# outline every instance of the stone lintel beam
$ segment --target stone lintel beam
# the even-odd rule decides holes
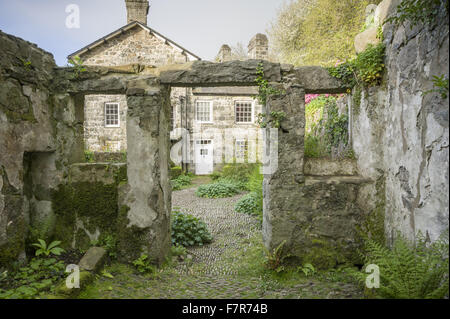
[[[237,86],[255,86],[257,68],[259,63],[262,62],[264,66],[264,70],[265,78],[270,82],[282,82],[282,77],[280,64],[273,63],[261,60],[249,60],[245,61],[232,61],[221,63],[216,63],[204,61],[197,61],[180,65],[169,66],[159,69],[161,84],[165,84],[173,86],[186,87],[200,87]]]
[[[137,74],[125,66],[120,67],[86,67],[86,72],[81,72],[78,76],[74,76],[74,68],[55,68],[55,78],[53,82],[53,90],[56,92],[61,92],[73,94],[81,93],[84,94],[126,94],[129,82],[138,81],[145,82],[148,86],[155,85],[158,81],[156,77],[148,72]]]
[[[349,87],[345,85],[335,78],[330,75],[327,69],[319,66],[302,66],[294,69],[295,73],[300,85],[304,88],[306,94],[323,94],[327,93],[331,94],[342,93],[346,93]]]

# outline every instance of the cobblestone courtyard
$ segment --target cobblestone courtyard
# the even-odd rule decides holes
[[[81,298],[189,298],[293,298],[362,298],[362,293],[348,278],[345,273],[337,272],[320,273],[314,276],[307,277],[294,269],[279,275],[264,268],[265,258],[260,229],[260,223],[256,217],[234,212],[233,207],[243,194],[228,198],[214,199],[200,198],[195,195],[196,186],[179,191],[173,192],[173,209],[189,213],[204,220],[214,238],[212,244],[188,249],[188,258],[182,261],[175,260],[162,268],[156,275],[139,275],[129,266],[118,264],[109,265],[106,269],[115,278],[100,277],[81,294]],[[200,179],[195,184],[205,181]]]

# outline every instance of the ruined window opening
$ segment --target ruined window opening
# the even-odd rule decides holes
[[[211,101],[196,101],[196,107],[195,111],[196,117],[196,121],[200,123],[211,123],[213,122],[212,118],[213,112],[213,102]]]
[[[235,104],[235,122],[237,123],[241,123],[245,124],[254,122],[253,109],[253,103],[251,102],[236,101]]]
[[[120,127],[119,104],[120,103],[105,103],[105,127]]]

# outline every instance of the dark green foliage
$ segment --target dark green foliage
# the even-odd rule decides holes
[[[235,211],[248,214],[255,215],[262,217],[263,205],[263,189],[262,191],[263,176],[260,172],[260,166],[254,166],[246,184],[246,189],[250,191],[250,193],[244,196],[236,203],[235,207]]]
[[[386,247],[373,240],[366,241],[365,246],[365,250],[366,254],[364,258],[366,265],[370,264],[374,264],[378,266],[380,270],[380,287],[371,291],[375,297],[384,298],[414,299],[443,298],[449,295],[449,261],[448,230],[441,235],[440,239],[430,244],[420,233],[417,237],[417,242],[415,247],[403,237],[400,234],[395,241],[392,250]],[[364,284],[366,279],[367,273],[356,273],[355,276],[360,282]]]
[[[19,268],[16,272],[10,273],[6,273],[1,283],[2,288],[0,288],[0,299],[24,299],[37,298],[42,293],[54,290],[56,283],[65,277],[65,266],[62,261],[58,261],[54,258],[34,258],[26,266]]]
[[[196,191],[196,195],[200,197],[211,198],[219,198],[230,197],[240,193],[240,187],[238,184],[225,181],[217,181],[219,182],[199,186]]]
[[[153,265],[149,259],[147,254],[142,254],[139,258],[133,261],[132,263],[140,273],[155,273],[157,268],[155,267],[157,266]]]
[[[107,252],[109,257],[112,258],[116,258],[117,256],[117,240],[115,236],[110,234],[104,235],[102,234],[99,239],[98,242],[92,243],[95,246],[99,246],[104,248]]]
[[[175,167],[170,167],[170,179],[173,180],[178,178],[183,172],[181,167],[179,166],[173,166]]]
[[[176,178],[177,179],[171,180],[172,190],[179,190],[186,186],[191,185],[192,183],[192,178],[187,175],[181,175]]]
[[[397,9],[396,14],[388,18],[384,23],[393,23],[398,26],[406,21],[410,21],[410,29],[416,25],[421,24],[430,25],[435,22],[438,16],[441,9],[441,4],[445,4],[445,6],[448,16],[449,6],[449,0],[402,0]]]
[[[253,192],[251,192],[242,197],[236,204],[234,208],[237,212],[253,215],[259,214],[260,210],[260,198],[257,193]]]
[[[305,157],[313,158],[320,157],[328,157],[336,154],[335,150],[339,150],[343,148],[345,152],[339,151],[337,155],[342,156],[350,156],[347,148],[348,142],[348,118],[347,114],[339,114],[335,97],[319,97],[306,106],[306,122],[307,120],[305,139]],[[310,110],[310,106],[318,109]]]
[[[366,50],[357,55],[357,57],[349,60],[335,67],[328,68],[330,75],[339,79],[346,85],[349,87],[354,87],[357,83],[368,87],[370,86],[379,85],[383,76],[385,68],[384,62],[385,52],[385,45],[381,43],[375,46],[369,44]]]
[[[437,76],[434,75],[432,78],[432,81],[435,88],[424,92],[423,91],[422,96],[424,96],[430,93],[436,92],[439,93],[442,99],[446,99],[448,95],[449,87],[449,79],[445,79],[445,75]]]
[[[200,246],[212,242],[212,237],[207,228],[206,224],[201,220],[197,218],[192,215],[183,213],[182,212],[174,211],[172,214],[172,245],[180,245],[186,247],[199,245]]]

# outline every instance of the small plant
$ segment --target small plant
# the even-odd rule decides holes
[[[156,266],[155,266],[151,264],[147,254],[142,254],[139,258],[133,261],[132,263],[140,273],[152,273],[156,272]]]
[[[180,257],[185,257],[187,254],[187,249],[183,246],[178,244],[176,245],[172,245],[171,248],[171,255],[173,256]]]
[[[86,72],[87,70],[83,65],[84,62],[83,61],[80,57],[77,56],[72,59],[69,59],[68,62],[73,68],[74,73],[73,74],[73,78],[75,79],[79,77],[81,73]]]
[[[106,250],[109,257],[114,258],[117,256],[117,242],[116,238],[112,235],[107,235],[104,237],[95,244],[98,245],[102,247]]]
[[[234,208],[236,212],[238,212],[253,215],[258,214],[260,210],[260,197],[256,192],[252,192],[244,196],[236,203]]]
[[[308,263],[307,263],[302,266],[298,267],[298,271],[304,272],[303,273],[304,275],[308,277],[314,275],[316,272],[316,270],[312,264]]]
[[[283,254],[283,248],[286,242],[285,240],[279,244],[272,252],[266,248],[264,247],[265,248],[266,256],[265,266],[269,269],[278,273],[282,272],[286,269],[285,268],[283,264],[284,259],[289,257],[290,255]]]
[[[235,183],[233,183],[226,181],[220,181],[218,182],[199,186],[196,191],[196,195],[199,197],[212,198],[219,198],[230,197],[240,193],[240,186]]]
[[[182,212],[174,211],[172,215],[172,244],[185,247],[200,245],[199,246],[212,242],[212,237],[207,228],[207,226],[204,222],[197,218],[192,215],[183,213]]]
[[[30,70],[31,70],[32,64],[32,62],[28,60],[23,59],[19,57],[20,60],[25,68],[25,69]]]
[[[85,157],[85,161],[88,163],[94,163],[95,161],[94,156],[94,152],[87,150],[84,151]]]
[[[171,180],[172,190],[179,190],[186,186],[191,185],[192,183],[192,179],[187,175],[181,175],[176,178],[177,179]]]
[[[49,256],[50,254],[59,255],[65,250],[57,246],[62,243],[60,242],[62,241],[54,241],[47,246],[46,242],[42,239],[38,239],[38,243],[34,243],[31,245],[38,248],[35,253],[37,257],[38,256],[42,255]]]
[[[424,96],[430,93],[436,92],[440,94],[442,99],[446,99],[448,95],[449,87],[449,79],[445,79],[445,75],[438,76],[434,75],[432,78],[432,82],[433,82],[435,88],[424,92],[423,91],[422,96]]]
[[[392,250],[373,240],[367,240],[365,243],[365,254],[364,258],[366,265],[373,264],[378,266],[380,270],[380,287],[372,291],[376,297],[386,298],[415,299],[443,298],[449,294],[449,261],[448,230],[441,235],[438,240],[430,244],[420,233],[417,237],[417,241],[415,246],[406,240],[403,236],[399,235],[395,241]],[[362,284],[365,282],[367,274],[363,272],[359,272],[354,275]]]

